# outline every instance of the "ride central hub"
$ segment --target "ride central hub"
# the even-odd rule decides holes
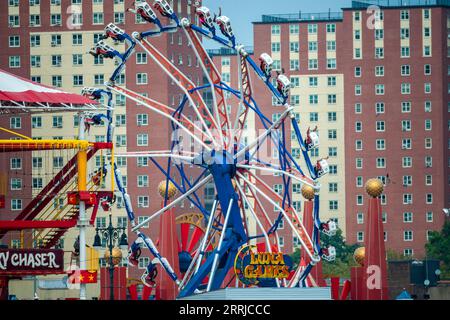
[[[213,150],[213,151],[203,153],[200,157],[201,157],[200,163],[207,166],[214,177],[217,178],[218,176],[223,177],[229,176],[232,180],[236,174],[237,168],[236,166],[237,162],[232,155],[228,152],[224,150],[220,151]]]

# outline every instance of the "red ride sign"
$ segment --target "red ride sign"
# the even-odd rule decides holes
[[[64,273],[64,254],[63,250],[51,250],[29,249],[0,249],[0,275],[25,275],[48,274],[57,274]]]

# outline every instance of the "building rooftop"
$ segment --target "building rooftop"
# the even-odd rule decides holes
[[[256,24],[288,23],[296,22],[326,21],[339,21],[343,20],[343,12],[336,12],[306,13],[299,11],[298,13],[284,14],[277,14],[263,15],[260,21],[253,22]],[[450,6],[450,0],[360,0],[358,1],[352,1],[352,6],[348,8],[344,8],[344,10],[359,9],[365,9],[371,6],[377,6],[381,8],[417,7],[438,6]]]
[[[393,8],[402,7],[413,7],[436,6],[450,6],[450,0],[360,0],[358,1],[352,1],[352,5],[351,9],[366,8],[373,5],[378,6],[384,8],[395,7]]]
[[[334,12],[310,13],[304,13],[300,11],[298,13],[292,14],[282,14],[262,15],[262,20],[254,23],[256,24],[263,23],[261,24],[272,23],[282,23],[292,22],[315,21],[328,21],[343,20],[343,12]]]
[[[237,55],[237,51],[233,49],[224,47],[217,49],[208,49],[207,52],[211,57],[218,56],[228,56]],[[254,51],[253,47],[246,47],[244,48],[249,55],[253,55],[254,53]]]

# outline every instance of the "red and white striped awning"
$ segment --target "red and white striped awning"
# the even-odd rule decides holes
[[[11,108],[32,111],[38,111],[32,109],[45,109],[47,111],[67,109],[68,111],[96,109],[97,103],[81,95],[65,92],[61,90],[36,83],[24,78],[12,74],[0,69],[0,109],[6,109]]]

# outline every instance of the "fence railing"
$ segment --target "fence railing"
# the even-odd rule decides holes
[[[387,7],[420,6],[450,6],[450,0],[361,0],[359,1],[352,1],[352,8],[366,8],[372,5],[375,5],[381,7]]]
[[[268,23],[295,22],[304,21],[325,20],[343,20],[343,12],[333,12],[311,13],[307,13],[299,12],[294,14],[285,14],[263,15],[261,23]]]

